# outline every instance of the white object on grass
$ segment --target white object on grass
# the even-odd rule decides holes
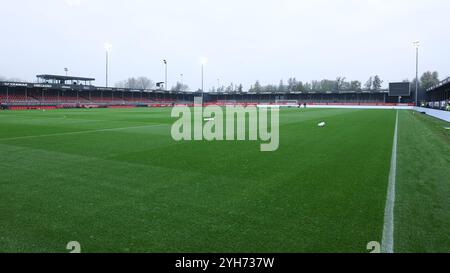
[[[322,122],[318,124],[318,127],[325,127],[326,123],[324,122]]]
[[[204,118],[204,121],[213,121],[216,119],[212,118]]]

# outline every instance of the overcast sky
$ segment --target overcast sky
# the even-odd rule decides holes
[[[104,43],[109,41],[113,46],[110,56],[110,85],[131,76],[146,76],[155,81],[164,81],[164,71],[163,58],[168,60],[169,85],[174,85],[184,73],[184,82],[194,89],[201,87],[201,74],[200,57],[206,57],[209,61],[205,67],[205,90],[217,85],[217,78],[223,84],[242,83],[245,90],[258,79],[262,84],[275,83],[293,77],[305,81],[336,78],[340,76],[365,82],[371,75],[379,74],[385,82],[412,79],[415,73],[415,50],[411,42],[421,40],[421,71],[437,70],[442,78],[450,76],[450,23],[449,19],[450,1],[446,0],[168,0],[161,1],[137,0],[118,1],[108,0],[2,0],[0,22],[0,76],[17,78],[34,82],[36,74],[45,73],[64,74],[64,67],[69,67],[70,75],[94,77],[97,85],[105,85],[105,56]]]

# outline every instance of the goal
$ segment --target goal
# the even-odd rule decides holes
[[[298,107],[298,105],[299,107],[298,100],[276,100],[276,104],[280,106],[281,107]]]
[[[236,105],[237,103],[237,101],[235,100],[217,100],[217,103],[224,105]]]

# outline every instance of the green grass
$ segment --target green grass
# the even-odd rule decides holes
[[[397,182],[397,191],[395,227],[395,251],[404,252],[450,252],[450,130],[443,129],[450,126],[449,122],[444,122],[437,119],[413,112],[402,112],[400,117]]]
[[[365,252],[368,241],[381,241],[386,196],[396,112],[392,110],[295,109],[282,111],[280,117],[280,147],[276,152],[262,153],[258,142],[240,141],[206,142],[175,142],[170,135],[170,129],[175,119],[170,118],[170,109],[109,109],[0,112],[0,252],[67,252],[65,247],[68,241],[80,241],[83,252]],[[396,208],[396,243],[402,251],[448,251],[449,188],[448,179],[448,134],[432,130],[428,133],[423,127],[435,125],[431,120],[418,120],[405,112],[400,115],[399,156],[399,202],[403,203]],[[438,142],[428,160],[440,160],[437,168],[447,174],[447,180],[440,180],[433,174],[424,177],[436,177],[430,189],[416,181],[418,189],[424,189],[419,197],[405,182],[412,177],[406,170],[411,156],[410,144],[427,145],[428,138],[407,138],[407,127],[419,126],[424,134],[432,134]],[[427,215],[433,209],[433,228],[418,222],[416,215]],[[415,204],[424,194],[433,204]],[[324,119],[328,125],[320,130],[316,124]],[[425,232],[434,239],[430,243],[421,237]],[[433,170],[432,162],[426,161],[429,170]]]

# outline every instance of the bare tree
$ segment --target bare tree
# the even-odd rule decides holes
[[[366,82],[364,86],[366,90],[371,90],[373,85],[373,79],[374,78],[370,77],[367,82]]]
[[[356,91],[361,90],[361,82],[356,80],[357,81],[351,81],[350,86],[350,90],[352,91]]]
[[[432,71],[428,71],[424,73],[423,74],[420,79],[420,87],[425,90],[439,83],[440,82],[439,77],[439,75],[437,71],[431,72]]]
[[[382,86],[383,81],[382,81],[378,75],[375,75],[373,80],[373,84],[372,85],[374,90],[380,90]]]
[[[125,88],[144,89],[150,89],[154,87],[155,86],[154,82],[150,79],[146,77],[141,76],[141,77],[134,78],[136,77],[131,77],[126,80],[116,83],[115,86],[119,88]]]
[[[345,89],[342,87],[344,87],[346,78],[344,77],[337,77],[336,80],[336,89],[337,91]]]
[[[188,91],[189,89],[188,85],[180,83],[181,82],[177,82],[177,84],[171,88],[171,91]]]

